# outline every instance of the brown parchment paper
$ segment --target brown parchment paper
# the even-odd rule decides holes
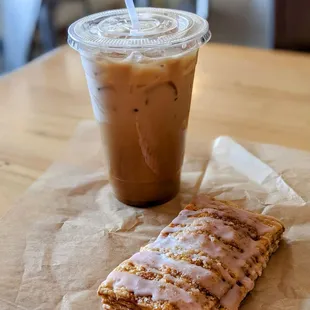
[[[280,248],[271,260],[262,277],[258,280],[255,288],[242,305],[241,310],[255,310],[264,309],[277,310],[310,309],[310,206],[308,202],[310,197],[310,153],[271,145],[265,145],[245,142],[239,143],[228,137],[220,137],[215,140],[209,160],[186,157],[182,174],[182,188],[179,197],[162,206],[148,209],[140,209],[124,206],[113,198],[107,178],[107,172],[101,151],[98,129],[93,121],[81,123],[63,158],[55,163],[40,179],[36,181],[0,222],[0,309],[7,310],[19,309],[24,310],[46,309],[69,310],[101,309],[100,301],[95,292],[100,283],[115,266],[135,252],[152,238],[177,215],[181,208],[198,193],[206,193],[220,198],[237,200],[243,207],[277,217],[285,223],[287,230]]]

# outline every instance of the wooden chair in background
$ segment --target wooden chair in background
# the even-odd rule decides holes
[[[275,38],[275,48],[282,49],[289,49],[301,51],[310,52],[310,0],[275,0],[275,32],[274,30]]]
[[[33,44],[36,31],[38,34],[38,47],[41,52],[47,52],[53,49],[57,46],[57,31],[54,20],[54,14],[57,7],[61,3],[70,1],[81,2],[84,11],[83,14],[87,15],[90,11],[90,5],[88,0],[29,0],[25,1],[15,0],[3,0],[3,20],[4,24],[3,45],[3,49],[4,71],[10,71],[26,64],[34,56]]]

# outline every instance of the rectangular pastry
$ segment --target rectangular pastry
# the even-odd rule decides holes
[[[209,310],[213,309],[232,310],[238,309],[242,300],[253,289],[255,280],[260,276],[273,252],[277,249],[285,228],[281,222],[272,217],[254,213],[239,208],[231,202],[216,200],[206,196],[199,196],[195,204],[189,205],[163,230],[155,241],[147,245],[129,259],[120,264],[107,278],[100,286],[98,293],[102,298],[104,309],[119,310],[131,309],[196,310]]]

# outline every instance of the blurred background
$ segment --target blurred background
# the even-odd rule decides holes
[[[271,49],[275,48],[301,51],[305,52],[310,51],[310,0],[135,0],[137,6],[151,6],[176,8],[195,12],[209,20],[212,33],[212,42],[224,43]],[[70,23],[83,16],[100,11],[124,7],[124,0],[0,0],[0,73],[5,73],[19,68],[39,56],[50,51],[66,42],[67,29]]]

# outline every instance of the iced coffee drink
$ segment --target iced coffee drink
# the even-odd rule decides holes
[[[164,203],[175,197],[179,190],[180,176],[184,153],[185,134],[187,128],[198,48],[206,38],[208,31],[207,23],[195,15],[179,11],[152,9],[148,8],[139,10],[142,28],[140,34],[130,35],[129,22],[125,11],[110,11],[117,14],[104,18],[105,13],[89,19],[90,28],[95,25],[103,31],[103,37],[110,42],[122,40],[126,48],[116,47],[111,50],[107,42],[95,52],[80,52],[87,80],[94,113],[101,129],[102,141],[109,159],[110,181],[115,195],[120,201],[132,206],[147,206]],[[202,32],[197,37],[195,26]],[[181,44],[173,45],[173,39]],[[166,36],[169,41],[162,40]],[[191,39],[187,40],[188,35]]]

